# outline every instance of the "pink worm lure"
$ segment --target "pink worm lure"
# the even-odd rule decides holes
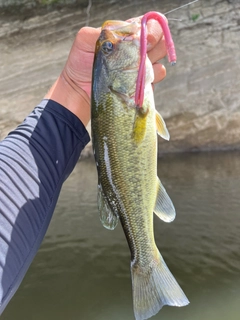
[[[167,50],[168,59],[172,66],[176,64],[176,54],[173,40],[166,19],[164,15],[158,12],[151,11],[151,12],[146,13],[143,17],[141,21],[140,49],[140,63],[137,80],[136,86],[135,99],[135,103],[138,108],[141,108],[143,103],[144,97],[144,92],[145,80],[146,70],[145,65],[147,50],[147,21],[151,19],[157,20],[162,28],[165,39]]]

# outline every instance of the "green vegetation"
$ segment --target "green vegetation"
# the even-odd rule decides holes
[[[192,14],[191,19],[194,23],[200,16],[200,14]]]

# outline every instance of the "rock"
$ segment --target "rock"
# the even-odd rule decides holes
[[[182,22],[176,23],[170,22],[174,40],[177,49],[178,61],[175,68],[167,67],[167,78],[161,82],[155,92],[157,107],[165,119],[171,136],[170,143],[159,140],[159,152],[167,152],[205,150],[235,149],[240,147],[240,129],[238,123],[240,115],[240,44],[240,27],[238,22],[240,17],[240,3],[236,2],[231,4],[227,1],[201,1],[187,11],[181,12]],[[198,20],[191,22],[191,18],[195,13],[199,14]]]
[[[204,150],[235,149],[240,148],[240,52],[240,6],[239,1],[202,0],[188,7],[167,15],[177,50],[178,59],[176,67],[172,67],[164,60],[167,71],[167,77],[155,87],[155,96],[156,106],[166,121],[171,137],[169,143],[159,138],[159,153]],[[66,60],[74,38],[77,31],[87,23],[94,27],[99,26],[105,19],[127,19],[131,15],[137,16],[151,10],[165,12],[178,6],[180,1],[143,2],[125,0],[123,4],[116,1],[109,2],[108,7],[98,2],[90,7],[90,11],[85,9],[67,7],[57,11],[43,12],[38,15],[28,17],[19,15],[0,15],[0,137],[2,138],[20,122],[39,103],[62,69]],[[92,153],[90,144],[85,151],[85,156]],[[182,21],[169,20],[176,17]]]

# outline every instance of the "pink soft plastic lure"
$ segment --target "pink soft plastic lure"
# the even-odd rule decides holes
[[[140,64],[139,69],[136,86],[135,103],[137,107],[141,108],[143,103],[144,97],[145,74],[146,72],[145,65],[147,50],[147,21],[151,19],[157,20],[161,26],[163,31],[163,34],[165,38],[165,42],[167,50],[168,59],[172,66],[176,64],[176,54],[174,44],[167,21],[164,15],[158,12],[151,11],[151,12],[146,13],[143,17],[141,21],[141,25],[140,48]]]

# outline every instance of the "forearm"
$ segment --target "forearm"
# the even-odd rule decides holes
[[[18,128],[10,133],[0,144],[0,285],[0,314],[17,289],[38,249],[45,234],[51,218],[63,183],[73,169],[82,150],[89,140],[88,132],[76,116],[55,102],[44,100],[24,121]]]
[[[68,78],[68,76],[63,72],[58,78],[45,97],[47,99],[53,100],[57,102],[66,108],[77,116],[86,127],[90,119],[90,99],[86,92]]]

